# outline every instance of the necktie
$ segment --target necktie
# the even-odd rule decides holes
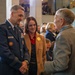
[[[16,31],[16,27],[14,27],[14,31],[15,35],[17,32]]]
[[[17,29],[18,28],[14,27],[14,33],[17,38],[18,36]]]

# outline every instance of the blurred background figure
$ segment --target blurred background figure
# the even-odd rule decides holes
[[[44,36],[45,38],[46,30],[44,24],[40,29],[40,34]]]
[[[49,22],[48,24],[47,22],[46,29],[45,38],[49,39],[51,41],[51,45],[52,45],[49,51],[51,57],[53,57],[53,49],[56,36],[55,30],[56,32],[55,26],[53,22]]]
[[[40,34],[44,36],[45,38],[46,30],[46,25],[48,24],[44,22],[41,27],[40,30]]]
[[[40,25],[38,25],[37,27],[37,31],[40,35]]]
[[[56,34],[55,33],[56,29],[55,31],[55,26],[53,22],[49,22],[48,24],[47,22],[46,28],[46,32],[45,37],[49,39],[51,42],[55,41]]]
[[[21,23],[18,25],[22,33],[25,34],[25,26],[23,22],[19,22]]]
[[[52,56],[52,51],[50,51],[51,45],[52,44],[50,40],[46,38],[46,45],[47,49],[46,54],[47,61],[52,61],[53,57],[52,58],[53,54]]]

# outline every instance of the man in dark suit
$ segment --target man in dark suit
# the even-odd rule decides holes
[[[7,19],[5,23],[0,25],[0,75],[24,75],[28,69],[27,65],[29,61],[29,57],[28,50],[26,46],[23,38],[23,33],[18,29],[20,28],[16,27],[20,22],[21,21],[23,20],[24,15],[24,11],[23,7],[22,7],[19,5],[14,5],[13,7],[12,5],[10,17],[8,20]],[[15,31],[17,32],[14,32]]]

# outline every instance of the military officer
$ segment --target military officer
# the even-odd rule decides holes
[[[14,5],[13,7],[12,5],[10,17],[7,21],[6,19],[6,22],[0,25],[0,75],[24,75],[28,69],[28,66],[27,65],[29,61],[29,57],[28,50],[23,39],[23,33],[21,33],[21,32],[17,26],[20,22],[21,21],[23,20],[24,16],[24,8],[19,5]]]

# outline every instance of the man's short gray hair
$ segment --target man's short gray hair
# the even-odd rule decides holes
[[[65,19],[63,20],[65,20],[67,24],[72,24],[75,18],[75,15],[70,9],[66,8],[62,8],[58,10],[57,9],[56,14],[61,16],[61,17]]]
[[[25,11],[23,7],[20,5],[13,5],[11,9],[11,13],[13,11],[17,11],[19,9],[23,10],[24,11]]]

